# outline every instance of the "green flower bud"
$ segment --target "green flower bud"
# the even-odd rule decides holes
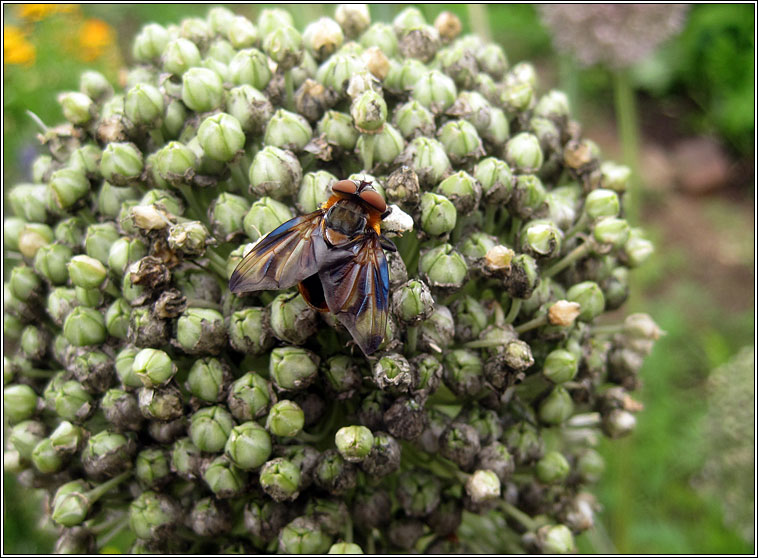
[[[8,196],[9,201],[14,214],[18,217],[27,221],[34,222],[43,222],[47,219],[46,195],[47,187],[43,184],[19,184],[12,188]],[[62,176],[66,176],[65,172]]]
[[[507,141],[504,151],[504,158],[515,171],[519,173],[534,173],[540,170],[543,163],[543,155],[538,138],[532,134],[527,132],[522,132]]]
[[[158,487],[170,480],[171,476],[168,457],[165,451],[159,448],[148,448],[138,453],[135,462],[135,475],[140,484],[147,487]]]
[[[464,215],[469,214],[478,206],[481,196],[482,191],[478,182],[470,175],[464,171],[460,171],[451,175],[441,182],[437,189],[439,193],[447,197],[455,207],[460,214]]]
[[[208,358],[195,361],[190,369],[187,381],[187,386],[192,395],[208,402],[216,402],[226,398],[226,389],[229,385],[231,381],[231,372],[226,364],[214,358]]]
[[[70,381],[64,382],[53,391],[53,400],[55,412],[63,419],[75,422],[80,422],[86,419],[94,409],[92,398],[84,389],[80,383],[71,379]]]
[[[266,127],[264,135],[264,145],[277,147],[297,152],[302,150],[311,138],[312,130],[307,120],[303,117],[297,114],[283,109],[278,109],[270,119]]]
[[[380,132],[372,136],[365,135],[361,135],[357,141],[356,148],[356,152],[360,157],[366,167],[381,164],[391,163],[399,156],[402,151],[404,144],[403,138],[397,130],[389,125],[385,125]],[[373,161],[373,165],[365,164],[369,161]]]
[[[438,505],[440,501],[440,492],[441,488],[439,480],[431,474],[412,471],[404,474],[400,476],[396,493],[400,504],[408,517],[424,517],[431,513]]]
[[[476,59],[480,69],[488,74],[493,78],[497,80],[502,79],[508,67],[508,60],[503,48],[496,44],[492,43],[484,46],[476,50]]]
[[[107,275],[107,270],[101,262],[94,258],[84,255],[78,255],[73,257],[68,265],[68,272],[74,285],[82,288],[91,289],[101,286],[105,280]]]
[[[501,491],[501,482],[497,475],[492,470],[477,470],[468,478],[465,485],[466,493],[471,499],[473,503],[477,504],[489,501],[500,497]]]
[[[209,216],[214,235],[228,241],[233,239],[243,232],[243,220],[250,208],[250,204],[244,197],[224,192],[213,202],[209,210]]]
[[[536,474],[538,479],[542,482],[548,484],[559,483],[566,479],[570,471],[570,465],[564,456],[560,452],[552,451],[545,454],[536,464]]]
[[[398,34],[399,39],[398,44],[401,56],[419,59],[423,62],[429,62],[435,55],[439,49],[440,45],[440,37],[438,32],[433,26],[422,24],[411,28],[407,28],[400,34]]]
[[[575,552],[575,545],[572,533],[566,525],[546,525],[537,530],[537,543],[541,552],[545,554],[567,554]]]
[[[138,238],[121,237],[112,244],[108,256],[108,267],[114,272],[120,275],[126,271],[127,267],[143,258],[147,255],[147,248],[142,240]]]
[[[13,447],[21,458],[27,461],[31,460],[33,450],[38,443],[44,439],[46,430],[44,424],[40,422],[32,420],[24,420],[13,427],[10,434],[10,440]]]
[[[122,279],[122,296],[131,304],[139,304],[144,303],[146,296],[145,291],[145,287],[134,284],[132,280],[132,273],[136,273],[139,268],[139,262],[135,262],[128,267]],[[136,316],[133,316],[129,321],[137,323]],[[139,316],[140,320],[143,316]],[[137,328],[135,332],[139,331]]]
[[[122,434],[106,430],[102,430],[89,439],[81,455],[81,459],[85,472],[93,478],[108,477],[113,477],[132,467],[132,461],[136,448],[135,440]]]
[[[450,162],[441,143],[433,139],[423,137],[419,137],[410,142],[403,156],[407,160],[409,165],[414,169],[418,176],[421,185],[427,187],[434,187],[450,172],[451,168]]]
[[[546,220],[534,220],[525,224],[521,231],[520,239],[521,243],[521,250],[525,253],[529,254],[536,258],[551,258],[560,254],[563,237],[563,232],[551,222]]]
[[[164,103],[162,94],[157,88],[149,84],[143,83],[135,86],[127,91],[124,104],[124,109],[125,115],[131,123],[155,128],[159,126],[162,120],[164,109]]]
[[[80,219],[75,217],[60,221],[55,228],[55,237],[56,241],[70,248],[78,248],[82,243],[85,237],[85,229],[84,222]]]
[[[598,220],[593,228],[593,236],[596,241],[601,244],[608,244],[617,247],[623,246],[629,237],[630,228],[626,220],[613,217],[606,217]]]
[[[338,54],[332,56],[323,63],[318,69],[316,74],[316,78],[318,82],[330,88],[341,95],[344,94],[346,88],[351,78],[365,69],[365,64],[356,56],[349,54]]]
[[[11,292],[15,297],[21,301],[27,302],[31,302],[39,298],[40,292],[42,288],[42,283],[39,278],[30,267],[20,266],[12,269],[9,283]]]
[[[319,357],[310,351],[297,347],[278,347],[271,351],[269,374],[278,388],[284,390],[299,390],[307,388],[315,379],[318,371]],[[272,323],[274,322],[273,309],[272,310]]]
[[[276,28],[263,36],[263,48],[267,55],[278,64],[278,69],[282,71],[287,71],[299,64],[303,56],[304,49],[302,36],[295,28],[290,25],[283,25]]]
[[[155,165],[154,167],[160,177],[172,184],[181,185],[190,181],[198,164],[198,158],[191,148],[177,141],[172,141],[156,152],[154,161]],[[166,207],[170,212],[172,210]]]
[[[89,178],[97,179],[101,178],[99,171],[99,165],[102,153],[98,146],[87,144],[72,152],[67,165],[67,168],[78,171]]]
[[[363,133],[373,133],[381,130],[387,118],[387,106],[381,94],[371,90],[366,90],[359,96],[355,98],[351,106],[351,114],[356,128]]]
[[[75,295],[78,303],[83,306],[91,308],[96,308],[104,303],[104,299],[103,292],[98,288],[88,288],[76,286],[75,289]]]
[[[473,52],[460,43],[457,43],[441,50],[437,54],[437,62],[440,68],[444,73],[453,78],[457,86],[463,89],[471,89],[479,69]]]
[[[476,397],[482,391],[484,378],[481,358],[475,352],[463,349],[456,349],[446,354],[443,363],[443,380],[450,390],[457,395],[464,398]]]
[[[213,453],[220,452],[224,447],[234,425],[232,417],[224,407],[218,406],[201,408],[192,415],[189,430],[190,437],[192,441],[201,451]]]
[[[72,345],[79,346],[96,345],[102,343],[106,340],[107,334],[103,314],[94,309],[80,306],[73,309],[67,316],[63,325],[63,332],[65,337]]]
[[[141,413],[137,399],[134,395],[118,388],[114,388],[107,391],[104,395],[101,401],[100,406],[107,421],[117,430],[130,430],[139,431],[144,421],[144,418]]]
[[[429,192],[425,192],[422,196],[420,201],[421,223],[421,228],[428,234],[438,236],[451,232],[455,227],[457,216],[456,208],[453,204],[446,196]]]
[[[344,39],[343,33],[339,24],[335,21],[329,18],[323,17],[305,27],[302,37],[306,47],[310,53],[316,60],[320,61],[330,56],[341,47]]]
[[[414,325],[430,317],[434,309],[434,300],[428,286],[421,281],[417,280],[411,280],[397,288],[392,296],[392,309],[393,313],[403,324],[410,325]]]
[[[20,343],[21,352],[27,358],[32,361],[40,361],[44,359],[50,339],[49,338],[49,333],[45,330],[32,325],[28,325],[23,330]]]
[[[602,187],[621,193],[626,191],[631,175],[631,169],[624,165],[620,165],[610,161],[606,161],[600,164],[601,181]]]
[[[396,36],[390,25],[382,22],[378,22],[370,25],[360,37],[359,41],[361,45],[367,48],[372,46],[377,47],[390,58],[396,57],[398,50],[398,45]],[[350,36],[350,34],[346,29],[346,33]],[[340,21],[339,17],[336,18]]]
[[[521,81],[510,72],[504,81],[501,90],[499,100],[501,105],[510,113],[520,113],[526,111],[533,105],[536,95],[536,91],[535,86],[527,81]]]
[[[87,516],[92,502],[87,498],[87,494],[89,487],[87,483],[81,480],[76,480],[64,484],[59,487],[56,492],[52,504],[51,518],[57,523],[64,526],[69,527],[81,524]]]
[[[634,228],[630,230],[628,238],[624,246],[624,253],[625,259],[630,267],[638,267],[644,263],[654,252],[654,246],[652,242],[645,237],[642,229]]]
[[[543,374],[552,382],[558,384],[573,380],[577,373],[578,369],[579,361],[576,355],[564,349],[558,349],[551,351],[547,356],[543,368]]]
[[[335,19],[349,39],[358,37],[369,27],[371,20],[368,6],[365,4],[339,4],[335,11]]]
[[[268,432],[255,422],[246,422],[233,428],[225,446],[225,453],[234,464],[241,469],[250,470],[256,469],[265,463],[271,454],[272,448],[270,436]]]
[[[301,478],[300,470],[298,466],[286,459],[282,458],[277,458],[266,462],[263,466],[260,473],[260,483],[262,488],[266,494],[278,502],[284,502],[293,500],[297,497]]]
[[[162,53],[162,69],[166,72],[173,74],[176,76],[181,76],[190,69],[197,66],[200,66],[202,58],[198,47],[191,41],[185,38],[176,38],[167,44]]]
[[[217,32],[225,33],[234,48],[239,49],[254,46],[258,41],[258,31],[252,22],[242,16],[236,16],[232,15],[227,22],[220,26]]]
[[[541,97],[534,108],[534,114],[543,117],[559,122],[564,122],[569,118],[570,114],[569,100],[567,95],[561,91],[557,90],[552,90]]]
[[[129,507],[129,526],[133,533],[140,539],[148,541],[158,540],[170,534],[174,526],[180,521],[180,509],[173,499],[167,495],[151,491],[145,491],[133,500]]]
[[[144,386],[149,387],[161,386],[167,384],[177,372],[177,368],[167,353],[157,349],[147,348],[141,350],[135,355],[132,367],[132,371],[141,381]]]
[[[238,351],[250,354],[261,354],[269,349],[273,342],[269,325],[269,310],[265,308],[246,308],[232,314],[229,327],[229,337],[231,346]]]
[[[73,124],[78,125],[83,125],[89,122],[93,118],[93,114],[95,110],[94,102],[86,94],[78,92],[66,92],[58,95],[57,100],[61,106],[64,118]]]
[[[171,469],[181,477],[187,480],[193,480],[199,476],[200,465],[202,456],[201,451],[193,444],[189,438],[180,438],[174,442],[171,455]]]
[[[20,339],[24,329],[24,324],[19,318],[11,314],[5,313],[3,315],[3,332],[6,338],[17,342]],[[11,381],[12,376],[6,378],[7,382]],[[50,314],[50,310],[48,308],[48,314]],[[66,308],[66,313],[69,311]]]
[[[67,421],[62,421],[55,430],[51,433],[49,438],[51,446],[56,453],[63,456],[70,456],[77,452],[81,447],[84,440],[84,432],[82,428],[74,425]]]
[[[579,303],[581,308],[578,320],[586,322],[592,321],[595,317],[601,314],[605,308],[605,301],[603,293],[600,287],[595,282],[587,281],[572,286],[567,292],[567,300],[574,302]]]
[[[299,517],[286,525],[280,532],[278,539],[278,552],[286,554],[325,554],[330,547],[332,541],[330,537],[322,531],[317,522],[313,519],[305,517]]]
[[[337,449],[343,458],[349,462],[361,462],[368,456],[372,449],[374,442],[374,437],[370,430],[364,426],[346,426],[339,429],[335,435],[335,444]]]
[[[197,134],[200,144],[206,154],[216,160],[227,162],[233,158],[245,145],[245,136],[239,121],[235,118],[225,113],[219,113],[205,119],[198,129]]]
[[[249,176],[251,184],[251,191],[258,196],[271,196],[278,200],[294,195],[300,183],[302,175],[302,170],[299,162],[293,154],[273,146],[268,146],[257,153],[249,170]],[[291,218],[290,214],[287,219]]]
[[[457,94],[456,86],[453,80],[438,70],[431,70],[425,75],[419,78],[413,86],[411,94],[412,99],[418,101],[436,115],[446,111],[455,101]]]
[[[615,217],[619,214],[620,208],[620,201],[617,193],[612,190],[602,189],[596,189],[587,194],[584,209],[586,214],[593,219],[598,219],[602,217]]]
[[[254,87],[246,83],[231,89],[228,94],[226,104],[226,108],[228,113],[239,121],[242,128],[246,133],[252,133],[259,134],[264,130],[266,124],[273,114],[273,106],[266,96]],[[255,79],[252,81],[260,81],[260,79]]]
[[[340,399],[352,396],[361,385],[362,379],[357,366],[350,357],[343,355],[335,355],[326,360],[322,371],[326,377],[329,387],[338,394],[337,399]]]
[[[182,85],[181,98],[185,105],[192,110],[199,113],[208,112],[222,105],[224,92],[222,80],[217,73],[209,69],[200,67],[192,67],[182,74]]]
[[[559,385],[554,387],[545,399],[540,403],[538,413],[540,420],[544,423],[550,425],[557,425],[563,423],[573,414],[574,406],[570,395],[564,387]]]
[[[435,132],[435,124],[434,115],[423,105],[417,101],[413,100],[397,107],[394,112],[393,119],[393,124],[406,139],[412,139],[419,136],[431,137]]]
[[[81,73],[79,84],[79,90],[94,100],[99,101],[109,97],[113,94],[113,88],[105,76],[98,71],[88,70]]]
[[[502,483],[507,482],[513,473],[515,468],[514,460],[505,445],[496,441],[482,448],[477,456],[477,468],[487,470],[494,472]]]
[[[46,225],[38,223],[29,223],[24,226],[19,234],[18,241],[18,248],[22,255],[28,260],[33,260],[38,250],[42,247],[53,242],[53,231]]]
[[[516,179],[511,199],[508,206],[509,211],[515,216],[521,219],[529,219],[543,214],[546,208],[546,191],[541,181],[536,175],[518,175]]]
[[[227,342],[227,334],[223,317],[217,310],[202,308],[188,308],[179,318],[177,322],[176,341],[179,347],[189,354],[217,354],[223,349]]]
[[[394,93],[399,94],[406,95],[422,77],[426,76],[428,69],[426,65],[419,60],[412,58],[408,58],[399,63],[394,60],[390,60],[390,66],[382,85]],[[426,108],[424,104],[413,101],[424,108]]]
[[[318,325],[318,319],[316,311],[312,309],[300,295],[294,296],[286,293],[276,297],[270,305],[270,323],[273,334],[283,341],[294,344],[302,344],[312,335],[316,332]]]
[[[205,252],[205,247],[209,240],[209,233],[205,226],[199,221],[189,221],[173,225],[169,229],[169,234],[167,240],[169,247],[176,252],[182,254],[186,257],[201,257]]]
[[[444,347],[448,347],[452,343],[455,332],[455,326],[452,314],[446,306],[437,305],[430,318],[422,323],[420,327],[420,345],[423,350],[433,351],[435,353],[441,353]]]
[[[20,232],[26,224],[26,220],[16,217],[9,217],[4,220],[3,227],[3,238],[6,248],[10,250],[18,250],[18,240]],[[13,195],[13,189],[10,194]]]
[[[419,272],[425,280],[432,288],[449,289],[457,289],[464,283],[468,270],[465,258],[449,244],[443,244],[437,247],[422,253],[419,262]]]
[[[591,483],[595,483],[599,481],[605,469],[605,463],[603,458],[595,449],[588,448],[578,456],[576,464],[576,470],[584,482]]]
[[[86,254],[91,257],[97,260],[104,265],[107,264],[111,247],[121,236],[113,223],[106,222],[90,225],[87,229],[86,236],[84,242]]]
[[[125,143],[111,142],[104,148],[101,159],[100,166],[100,171],[105,179],[112,184],[120,186],[127,185],[131,182],[139,180],[144,168],[143,155],[136,146],[130,143]]]
[[[354,149],[360,135],[353,125],[351,117],[344,113],[330,110],[325,112],[324,116],[320,119],[317,125],[318,134],[322,134],[328,143],[339,147],[344,150],[350,150]]]
[[[362,548],[358,544],[352,543],[341,542],[332,544],[327,553],[328,554],[364,554]]]
[[[151,23],[142,27],[142,28],[135,38],[132,50],[132,54],[137,61],[144,62],[150,62],[159,57],[170,39],[170,33],[161,25],[155,23]]]
[[[117,187],[112,185],[105,180],[97,196],[97,207],[99,212],[105,216],[115,219],[117,218],[124,202],[138,199],[138,192],[133,187]]]
[[[326,171],[321,170],[319,171],[307,173],[303,178],[298,194],[296,203],[297,209],[303,213],[309,213],[315,211],[325,202],[329,199],[332,194],[331,186],[337,181],[337,177]]]
[[[271,406],[266,421],[266,429],[273,435],[283,437],[294,437],[302,430],[305,420],[303,411],[295,402],[287,400],[282,400]]]
[[[73,168],[64,168],[56,171],[51,175],[49,186],[49,192],[51,199],[57,207],[63,210],[69,209],[88,194],[90,190],[90,183],[83,171]]]

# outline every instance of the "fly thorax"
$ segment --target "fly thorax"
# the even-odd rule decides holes
[[[365,231],[367,224],[366,210],[362,205],[351,200],[344,200],[332,206],[328,211],[325,218],[326,222],[325,233],[326,239],[332,246],[338,246],[346,244]]]

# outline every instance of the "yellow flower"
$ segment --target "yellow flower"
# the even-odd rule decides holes
[[[30,65],[35,61],[36,55],[36,50],[33,44],[28,41],[21,30],[17,27],[13,26],[4,26],[3,29],[4,64]]]
[[[20,17],[27,20],[35,21],[39,21],[60,10],[61,6],[54,4],[22,4],[17,8],[17,12]]]
[[[90,19],[85,21],[80,30],[79,37],[79,56],[86,61],[91,61],[101,56],[107,48],[111,46],[114,42],[114,34],[113,30],[108,24],[101,20],[97,19]]]

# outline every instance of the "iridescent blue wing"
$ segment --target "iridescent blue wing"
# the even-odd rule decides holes
[[[375,352],[384,339],[388,315],[389,297],[389,276],[388,265],[377,234],[370,233],[352,247],[353,256],[345,261],[322,269],[319,274],[328,308],[348,330],[366,355]]]
[[[262,290],[272,290],[289,288],[318,272],[320,263],[327,248],[322,235],[323,209],[291,219],[272,231],[258,242],[237,266],[229,280],[229,289],[236,294]]]

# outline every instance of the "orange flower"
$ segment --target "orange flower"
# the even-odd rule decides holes
[[[113,30],[108,24],[101,20],[97,19],[90,19],[85,21],[81,28],[79,35],[79,56],[86,61],[91,61],[103,55],[104,51],[114,43],[114,34]]]
[[[36,56],[36,50],[33,44],[30,43],[19,28],[12,26],[4,26],[3,29],[4,64],[32,65],[35,60]]]

